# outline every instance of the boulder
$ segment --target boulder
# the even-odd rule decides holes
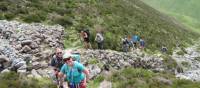
[[[33,49],[40,47],[39,46],[36,42],[32,42],[30,45],[30,48]]]
[[[31,51],[32,49],[27,45],[26,45],[20,50],[22,53],[26,53]]]
[[[167,85],[173,85],[173,82],[170,80],[163,77],[156,77],[155,79],[162,83],[166,84]]]
[[[98,76],[96,75],[100,74],[101,70],[97,65],[90,65],[86,68],[88,68],[90,72],[90,77],[88,78],[93,79],[91,78]]]
[[[104,80],[105,81],[101,82],[99,88],[112,88],[112,83],[108,81]]]
[[[5,70],[1,71],[1,73],[7,73],[11,71],[7,69],[3,69]]]
[[[21,43],[22,46],[29,45],[32,43],[32,40],[23,40]]]
[[[37,71],[34,69],[31,71],[32,76],[36,78],[41,78],[41,74],[40,76]]]
[[[15,47],[16,50],[21,50],[22,49],[22,45],[21,44],[17,44]]]
[[[9,60],[9,58],[3,55],[0,55],[0,63],[8,62]]]

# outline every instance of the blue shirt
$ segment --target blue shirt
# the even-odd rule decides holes
[[[73,67],[71,67],[66,64],[63,65],[61,69],[61,72],[65,74],[67,76],[67,80],[71,83],[75,84],[79,84],[83,79],[84,81],[85,76],[83,72],[83,71],[85,68],[83,65],[75,61],[74,60],[74,64]]]
[[[140,46],[144,46],[143,47],[145,46],[145,41],[141,39],[140,40]]]

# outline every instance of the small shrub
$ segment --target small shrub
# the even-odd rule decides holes
[[[178,55],[184,55],[185,53],[181,50],[175,53]]]
[[[98,76],[89,82],[88,87],[89,88],[98,88],[101,82],[105,79],[104,76],[100,75]]]
[[[164,55],[161,57],[165,60],[163,60],[164,64],[167,68],[168,69],[173,69],[177,67],[177,64],[175,60],[171,58],[172,57],[168,55]]]
[[[90,58],[92,59],[89,59],[88,64],[97,64],[99,62],[98,59],[94,58]]]
[[[6,73],[0,74],[0,88],[56,88],[56,85],[53,84],[50,79],[46,78],[38,79],[32,78],[28,78],[24,76],[20,77],[18,73],[12,72],[8,72],[10,73]]]
[[[190,66],[189,62],[187,62],[184,61],[180,63],[185,67],[189,67]]]
[[[33,22],[40,22],[45,20],[46,18],[46,13],[41,11],[38,11],[34,13],[31,13],[22,17],[23,21],[30,23]]]
[[[194,60],[196,60],[200,62],[200,57],[195,57]]]
[[[15,14],[11,13],[5,13],[4,16],[7,20],[12,20],[15,16]]]

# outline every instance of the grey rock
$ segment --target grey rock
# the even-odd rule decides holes
[[[22,53],[26,53],[31,51],[31,48],[27,45],[26,45],[20,50]]]
[[[36,54],[40,52],[40,50],[39,49],[35,49],[31,51],[31,54]]]
[[[38,69],[37,71],[40,76],[44,77],[48,77],[48,75],[46,71],[42,69]]]
[[[32,65],[33,69],[37,69],[41,68],[41,64],[38,62],[33,62]]]
[[[11,71],[7,69],[3,69],[5,70],[1,71],[1,73],[7,73]]]
[[[48,67],[48,63],[45,61],[41,61],[43,62],[39,62],[42,68],[47,68]]]
[[[40,76],[37,71],[34,69],[31,71],[31,73],[33,76],[33,77],[37,78],[41,78],[41,74]]]
[[[173,82],[172,81],[162,77],[156,77],[155,79],[162,83],[169,85],[173,85]]]
[[[33,49],[40,47],[39,46],[36,42],[32,42],[30,45],[30,48]]]
[[[30,45],[32,42],[32,40],[23,40],[21,43],[22,46],[26,45]]]
[[[9,60],[9,58],[3,55],[0,55],[0,63],[8,62]]]
[[[21,50],[22,49],[22,45],[21,44],[17,44],[15,47],[16,50]]]
[[[112,88],[112,83],[108,81],[104,80],[105,81],[101,82],[99,88]]]
[[[89,65],[88,68],[90,72],[90,79],[98,75],[99,73],[100,75],[101,69],[96,65]]]

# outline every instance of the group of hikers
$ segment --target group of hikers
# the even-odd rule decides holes
[[[92,48],[90,41],[90,34],[89,30],[82,30],[80,33],[81,39],[84,43],[84,47],[85,49],[89,49]],[[95,41],[97,44],[98,49],[103,49],[104,48],[103,45],[104,39],[103,35],[103,31],[102,30],[98,30],[95,32],[97,32],[95,37]]]
[[[51,76],[55,83],[57,84],[58,88],[86,88],[86,83],[89,79],[89,72],[84,65],[80,63],[80,52],[73,50],[72,52],[71,50],[65,51],[61,50],[63,49],[57,48],[56,49],[55,54],[52,58],[50,64],[54,71],[53,70],[53,74],[51,74]]]
[[[128,35],[128,36],[126,35],[125,37],[121,38],[122,51],[124,52],[128,52],[133,50],[135,49],[139,49],[144,50],[144,49],[146,45],[145,41],[143,36],[141,36],[137,35],[137,33],[134,35]],[[87,49],[91,49],[92,47],[90,42],[91,40],[90,38],[90,34],[89,30],[83,30],[80,32],[81,40],[82,41],[84,42],[84,48]],[[102,30],[98,30],[96,31],[95,42],[97,43],[97,47],[98,49],[102,49],[104,48],[104,44],[105,38],[103,35],[103,31]],[[161,52],[164,53],[168,52],[167,51],[167,47],[166,46],[162,46],[161,48]]]
[[[125,52],[127,52],[131,49],[137,48],[144,49],[145,45],[145,42],[142,36],[141,38],[137,35],[129,36],[131,35],[127,36],[123,38],[122,38],[121,42],[122,40],[122,50]],[[90,34],[89,30],[82,30],[80,33],[81,39],[84,43],[84,48],[87,49],[91,48],[90,38]],[[95,41],[97,44],[98,49],[102,49],[104,48],[104,44],[103,44],[105,39],[103,35],[103,31],[101,30],[97,30],[96,36],[95,37]]]
[[[126,35],[123,39],[122,37],[122,46],[123,52],[127,52],[132,50],[135,49],[139,48],[143,50],[145,47],[145,43],[144,38],[137,35],[132,35],[134,36],[129,35],[127,37]]]

